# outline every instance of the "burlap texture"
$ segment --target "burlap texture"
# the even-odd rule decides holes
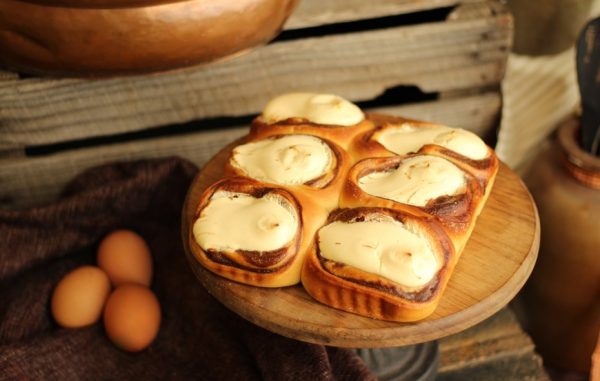
[[[374,378],[359,357],[353,351],[298,342],[269,332],[242,319],[225,308],[208,294],[195,278],[187,264],[180,239],[181,208],[186,191],[196,171],[193,165],[181,159],[158,160],[111,164],[90,170],[77,177],[67,186],[59,200],[49,206],[23,211],[0,211],[0,380],[271,380],[361,380]],[[152,287],[161,302],[162,322],[157,339],[148,349],[139,353],[127,353],[116,348],[104,334],[102,323],[80,329],[62,329],[53,322],[49,307],[50,296],[55,285],[68,271],[84,264],[95,264],[95,249],[104,235],[116,228],[132,228],[147,240],[153,255],[155,271]]]

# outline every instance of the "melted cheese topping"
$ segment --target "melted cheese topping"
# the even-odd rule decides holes
[[[307,119],[311,122],[320,124],[348,126],[358,124],[364,119],[364,115],[358,106],[336,95],[328,94],[306,93],[289,93],[277,97],[273,99],[267,104],[262,113],[263,118],[268,123],[272,123],[294,117]]]
[[[466,182],[464,174],[460,169],[450,162],[442,158],[428,155],[421,155],[408,158],[402,161],[397,169],[379,172],[373,172],[360,178],[358,182],[359,187],[366,193],[398,202],[421,207],[425,206],[428,202],[441,196],[459,194],[465,192]]]
[[[280,196],[274,195],[266,195],[261,198],[256,198],[244,193],[237,193],[218,191],[212,197],[207,207],[203,209],[200,216],[193,225],[193,236],[203,250],[232,251],[238,250],[261,251],[271,251],[284,247],[294,238],[299,224],[297,214],[287,200]]]
[[[475,134],[467,130],[443,126],[423,127],[419,127],[406,123],[399,126],[388,128],[382,131],[376,139],[380,143],[388,150],[397,154],[402,155],[413,152],[417,152],[421,147],[427,144],[437,144],[460,154],[474,160],[480,160],[485,159],[488,155],[488,149],[485,143]]]
[[[364,271],[378,275],[408,287],[416,287],[423,286],[433,278],[440,265],[428,241],[423,237],[407,229],[405,225],[394,220],[386,221],[367,221],[351,223],[334,222],[322,228],[319,232],[319,247],[321,255],[328,259],[355,267]]]
[[[333,152],[325,142],[318,138],[306,135],[289,135],[274,139],[267,139],[238,146],[233,151],[231,165],[241,170],[248,176],[258,180],[284,185],[293,185],[302,184],[315,179],[327,173],[333,160]]]

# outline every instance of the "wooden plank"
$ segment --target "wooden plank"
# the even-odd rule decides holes
[[[479,0],[430,0],[426,1],[408,0],[375,0],[371,1],[357,0],[347,0],[343,1],[335,0],[323,0],[317,1],[303,0],[285,25],[285,29],[295,29],[335,23],[382,17],[421,11],[456,5],[462,3],[475,2]]]
[[[399,106],[379,107],[372,110],[382,113],[396,115],[401,115],[409,118],[442,123],[451,126],[463,128],[470,130],[482,136],[489,132],[494,127],[501,109],[502,101],[499,92],[486,92],[488,93],[478,94],[429,102]]]
[[[19,77],[17,73],[16,73],[5,71],[0,70],[0,86],[1,86],[5,83],[14,83],[12,82],[19,79]]]
[[[28,158],[11,158],[0,160],[0,208],[11,209],[39,205],[55,198],[63,185],[76,174],[92,166],[115,160],[130,160],[148,157],[156,157],[178,155],[187,158],[201,167],[214,154],[225,145],[246,132],[247,128],[235,128],[226,130],[195,133],[186,135],[158,138],[126,143],[121,143],[61,152],[55,154]],[[489,130],[493,126],[500,109],[500,95],[496,91],[488,93],[445,99],[439,101],[393,107],[388,107],[370,110],[434,121],[467,128],[477,132]]]
[[[407,27],[397,26],[401,29],[389,28],[384,31],[376,30],[377,34],[372,35],[368,32],[357,32],[344,34],[341,41],[327,39],[332,36],[302,39],[299,42],[307,42],[310,47],[319,50],[334,50],[337,44],[354,52],[352,40],[364,40],[372,45],[378,39],[400,35],[399,39],[407,39],[404,43],[397,38],[381,48],[388,49],[401,50],[404,55],[399,57],[406,59],[423,58],[427,59],[438,56],[436,49],[448,43],[456,43],[459,54],[469,52],[476,58],[481,58],[478,49],[482,51],[481,57],[486,57],[487,50],[497,47],[499,42],[504,42],[511,37],[511,29],[504,24],[510,21],[510,16],[504,8],[498,8],[497,4],[488,1],[479,3],[462,5],[450,14],[449,18],[450,22],[441,22],[420,24]],[[30,78],[19,81],[18,91],[12,92],[0,93],[0,99],[7,100],[30,98],[34,99],[38,96],[37,92],[44,92],[50,89],[70,90],[71,85],[84,83],[94,89],[120,85],[124,83],[129,83],[131,79],[144,80],[150,76],[122,78],[123,82],[108,79],[102,80],[55,79],[35,78]],[[304,53],[301,48],[306,44],[293,44],[293,42],[283,42],[272,45],[290,45],[274,52],[284,53],[297,52],[293,58],[297,59],[302,58]],[[166,77],[178,73],[189,74],[199,68],[193,68],[165,73],[159,73],[149,77]],[[477,43],[477,48],[460,46],[459,43]],[[265,54],[262,58],[272,58],[277,54]],[[64,95],[64,90],[54,94],[59,96]],[[246,60],[247,55],[238,57],[242,61]],[[45,99],[50,102],[63,99],[52,99]],[[427,48],[422,55],[420,54],[423,47]],[[203,71],[212,67],[204,66]],[[394,33],[385,33],[391,29]],[[338,67],[334,66],[329,68],[334,70]],[[220,63],[211,66],[222,66]],[[261,63],[259,59],[254,63]],[[372,57],[368,57],[368,62]],[[333,42],[334,46],[329,45]],[[361,45],[360,41],[357,46]]]
[[[62,152],[50,155],[16,160],[0,160],[0,208],[11,209],[41,205],[56,198],[64,184],[76,175],[88,168],[112,161],[133,160],[145,158],[174,156],[175,155],[185,157],[200,165],[205,162],[226,144],[247,133],[248,129],[244,127],[216,132],[211,132],[160,139],[153,139],[88,148]]]
[[[498,85],[503,75],[507,51],[511,38],[510,17],[506,11],[490,13],[491,1],[460,6],[451,21],[295,40],[272,44],[231,60],[202,68],[193,68],[149,76],[111,79],[95,81],[24,79],[12,86],[0,88],[0,122],[3,128],[0,134],[0,149],[44,144],[133,131],[202,118],[255,114],[259,112],[268,99],[284,91],[307,90],[336,93],[354,101],[373,99],[389,88],[401,85],[415,85],[427,92],[467,89]],[[481,18],[474,16],[489,13],[489,17]]]
[[[487,381],[514,380],[549,380],[543,368],[541,358],[534,350],[534,345],[529,336],[524,333],[511,309],[505,308],[485,321],[467,330],[439,341],[440,355],[440,368],[436,379],[444,381],[463,380],[483,380]]]

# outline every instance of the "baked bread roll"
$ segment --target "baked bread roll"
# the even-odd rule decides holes
[[[273,99],[253,122],[249,134],[243,142],[232,149],[224,169],[225,178],[210,186],[202,195],[190,239],[195,257],[209,270],[230,279],[247,284],[269,287],[292,285],[301,280],[306,291],[320,302],[339,309],[379,319],[398,321],[415,321],[430,315],[437,305],[455,265],[470,236],[493,184],[499,163],[492,149],[473,133],[437,124],[375,114],[365,115],[357,106],[335,95],[293,92]]]
[[[302,193],[311,198],[318,204],[330,211],[337,207],[340,192],[351,164],[350,158],[347,152],[333,142],[315,136],[303,134],[290,134],[286,135],[274,135],[261,139],[248,141],[233,148],[225,167],[225,175],[233,175],[249,177],[259,181],[283,186],[294,193]]]
[[[473,229],[483,195],[483,190],[478,181],[470,174],[451,162],[442,157],[422,154],[413,154],[409,155],[365,159],[352,166],[343,188],[339,204],[341,208],[354,208],[362,206],[383,207],[407,212],[418,215],[430,215],[438,218],[452,240],[457,253],[460,254]]]
[[[453,163],[476,178],[484,192],[483,200],[478,204],[477,215],[480,213],[491,191],[497,173],[499,168],[499,161],[493,150],[487,146],[488,155],[479,160],[473,160],[466,156],[444,147],[436,144],[427,144],[418,151],[419,153],[441,157]]]
[[[369,114],[369,118],[378,126],[361,134],[354,140],[350,148],[351,155],[357,160],[368,157],[383,157],[397,155],[404,155],[417,152],[444,157],[475,176],[480,182],[488,194],[498,169],[499,163],[494,151],[489,147],[475,134],[466,130],[427,122],[417,121],[399,117],[390,117],[374,114]]]
[[[455,263],[453,245],[438,222],[430,216],[415,216],[402,211],[382,208],[357,208],[353,209],[339,209],[331,213],[326,224],[317,232],[314,243],[306,258],[302,273],[302,283],[307,292],[320,302],[342,310],[378,319],[407,322],[421,319],[431,314],[437,306]]]
[[[203,266],[212,272],[229,279],[247,284],[265,287],[279,287],[297,284],[300,278],[300,272],[304,257],[316,230],[322,225],[326,218],[326,212],[313,204],[310,199],[299,198],[283,188],[265,184],[248,178],[232,177],[219,180],[204,191],[200,198],[194,222],[188,238],[192,253]]]
[[[395,116],[390,116],[373,113],[370,113],[365,116],[373,123],[374,128],[362,132],[355,137],[348,148],[349,152],[355,161],[371,157],[387,157],[397,155],[395,153],[385,147],[378,139],[381,134],[388,128],[392,128],[392,126],[399,126],[409,122],[418,123],[425,123],[415,121],[401,117]]]
[[[365,117],[364,113],[354,104],[338,96],[330,94],[302,93],[288,93],[275,98],[268,103],[260,116],[255,119],[252,123],[249,136],[252,140],[259,139],[274,135],[289,134],[308,134],[318,136],[331,141],[346,149],[357,135],[374,127],[373,123]]]

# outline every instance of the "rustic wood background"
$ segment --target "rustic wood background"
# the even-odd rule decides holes
[[[542,360],[534,351],[534,345],[530,338],[521,328],[514,314],[509,308],[505,308],[483,322],[467,330],[439,341],[440,355],[440,366],[436,380],[441,381],[463,381],[467,380],[488,381],[501,381],[516,380],[545,381],[550,379],[542,367]]]
[[[228,142],[244,134],[251,116],[258,114],[269,98],[284,92],[302,90],[337,93],[370,109],[468,128],[482,135],[493,133],[501,107],[500,82],[503,76],[512,35],[511,17],[501,4],[488,0],[376,0],[372,1],[304,0],[289,21],[280,37],[271,43],[248,53],[208,65],[143,76],[95,80],[34,78],[0,70],[0,208],[18,208],[39,205],[52,199],[67,180],[84,169],[107,161],[179,155],[201,165]],[[392,90],[408,85],[417,98]],[[378,97],[390,90],[389,94],[378,101]]]

